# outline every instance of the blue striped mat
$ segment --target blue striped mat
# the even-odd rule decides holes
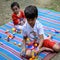
[[[19,44],[23,43],[21,42],[23,37],[22,35],[17,33],[15,34],[15,38],[10,40],[8,43],[4,38],[8,37],[7,36],[5,33],[6,30],[10,30],[10,32],[8,33],[12,34],[12,30],[11,30],[13,27],[13,23],[11,22],[8,23],[2,26],[0,26],[0,60],[24,60],[20,57],[21,47],[18,47],[18,43]],[[45,34],[47,35],[50,34],[54,35],[53,36],[53,40],[58,41],[56,42],[60,42],[60,33],[55,31],[56,30],[60,30],[60,12],[52,11],[53,10],[41,9],[39,7],[38,12],[39,10],[38,14],[38,18],[36,19],[40,20],[38,21],[44,25]],[[56,56],[56,53],[53,53],[53,54],[49,52],[43,52],[38,55],[42,58],[40,59],[43,60],[49,59],[47,60],[51,59],[51,56],[52,58],[55,54]],[[14,42],[16,42],[16,45],[14,45]],[[1,44],[2,42],[2,46]]]

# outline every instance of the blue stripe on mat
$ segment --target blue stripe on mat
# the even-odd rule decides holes
[[[45,26],[53,28],[60,30],[59,26],[60,28],[60,25],[56,24],[55,26],[52,22],[49,22],[45,20],[43,20],[39,18],[38,20],[41,22],[39,23],[41,23]]]
[[[38,16],[41,16],[49,18],[60,22],[60,18],[59,20],[60,16],[59,17],[57,16],[52,15],[45,13],[39,11]]]
[[[47,10],[39,9],[39,14],[38,12],[39,16],[40,16],[44,17],[42,18],[38,18],[38,19],[43,25],[51,28],[56,28],[54,29],[60,30],[59,26],[60,28],[60,24],[52,22],[52,20],[59,22],[60,22],[60,12],[50,11],[52,10]],[[14,49],[18,52],[22,51],[21,50],[21,47],[19,47],[13,44],[15,41],[17,44],[20,43],[22,42],[15,39],[11,39],[10,42],[5,41],[3,38],[7,37],[6,36],[4,33],[0,33],[0,36],[2,36],[2,40],[0,40],[1,42],[10,47]],[[3,30],[5,33],[6,30],[10,30],[11,35],[13,33],[12,30],[13,26],[9,25],[9,23],[12,24],[12,22],[10,22],[0,27],[0,30]],[[14,60],[21,60],[18,58],[14,55],[9,52],[3,48],[1,48],[0,51],[6,54]],[[20,34],[17,34],[16,32],[15,36],[19,38],[23,38],[24,37]],[[45,32],[46,36],[48,32],[50,32],[54,34],[57,34],[55,33],[50,30],[45,30]],[[43,58],[46,56],[46,55],[47,54],[43,53],[38,54]],[[54,39],[58,41],[60,41],[60,40],[57,36],[53,36],[53,40]],[[43,18],[47,18],[49,18],[51,22],[49,22],[44,19]],[[3,58],[4,59],[6,58],[1,55],[1,60]],[[59,36],[60,36],[60,35],[59,34]]]
[[[21,60],[15,56],[8,51],[2,48],[0,48],[0,51],[4,53],[8,56],[12,58],[12,60]]]
[[[7,60],[4,56],[0,55],[0,60]]]

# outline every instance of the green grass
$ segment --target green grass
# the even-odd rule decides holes
[[[10,8],[11,3],[15,1],[17,1],[19,4],[21,8],[21,9],[25,9],[25,7],[32,4],[37,6],[38,8],[42,8],[51,10],[58,11],[60,12],[60,0],[50,0],[50,2],[49,3],[44,5],[45,4],[42,5],[40,5],[41,2],[38,2],[41,0],[0,0],[0,7],[1,5],[0,10],[0,25],[1,25],[5,24],[11,20],[11,16],[12,12]],[[44,1],[48,1],[47,0],[43,0],[43,1],[44,3],[47,3],[45,2]]]
[[[59,11],[60,13],[60,0],[52,0],[52,2],[49,8],[48,6],[47,8],[52,10]]]

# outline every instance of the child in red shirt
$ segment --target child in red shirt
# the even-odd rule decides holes
[[[11,5],[11,8],[13,12],[12,17],[13,22],[16,29],[18,29],[22,28],[22,26],[25,22],[25,17],[24,13],[20,8],[19,4],[17,2],[13,2]]]

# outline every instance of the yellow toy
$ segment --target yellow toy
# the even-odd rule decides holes
[[[16,32],[16,28],[12,28],[12,31],[15,32]]]
[[[26,40],[29,41],[31,39],[27,38]]]
[[[20,47],[21,45],[19,42],[18,46]]]
[[[38,46],[36,42],[34,45],[36,48]]]
[[[28,59],[31,60],[35,60],[32,58]]]

